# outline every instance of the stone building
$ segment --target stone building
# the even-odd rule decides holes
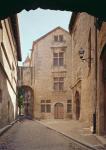
[[[72,16],[69,27],[70,32],[72,41],[71,40],[72,46],[72,54],[70,59],[72,60],[72,82],[71,87],[73,98],[73,119],[84,121],[89,123],[92,124],[92,114],[94,113],[95,109],[95,91],[94,89],[96,88],[95,69],[95,24],[94,26],[95,19],[94,17],[89,15],[86,13],[73,13]],[[81,60],[80,57],[79,52],[82,48],[85,52],[83,57],[87,60]],[[93,59],[93,60],[91,59],[92,57]]]
[[[71,58],[70,60],[71,54],[71,38],[68,32],[63,29],[64,28],[58,27],[57,27],[37,40],[33,42],[32,52],[31,55],[31,67],[33,67],[32,84],[32,85],[34,92],[34,117],[37,118],[43,118],[41,119],[48,118],[53,118],[57,119],[70,118],[72,117],[72,100],[70,87],[71,81]]]
[[[103,20],[98,19],[97,22],[97,28],[98,26],[97,33],[97,56],[96,54],[97,60],[97,133],[102,135],[106,135],[106,22],[101,21]]]
[[[1,78],[0,87],[0,128],[4,126],[14,120],[16,116],[16,105],[17,87],[17,71],[18,59],[20,62],[21,58],[21,55],[20,42],[18,24],[18,20],[16,15],[13,16],[1,21],[0,24],[0,80]]]
[[[105,72],[106,50],[106,23],[99,19],[87,14],[88,13],[73,13],[70,22],[69,26],[69,30],[71,35],[72,43],[72,53],[71,57],[72,63],[72,80],[71,85],[73,108],[73,119],[74,119],[85,122],[91,127],[93,127],[93,132],[97,131],[95,132],[98,134],[106,134],[106,111],[105,84]]]
[[[30,58],[28,55],[27,57],[23,63],[23,66],[19,66],[18,69],[18,91],[21,92],[24,99],[24,106],[22,112],[24,115],[28,116],[33,117],[33,98],[34,100],[33,96],[32,81],[32,67],[30,67]]]

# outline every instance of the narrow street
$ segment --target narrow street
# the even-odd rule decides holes
[[[98,149],[89,147],[77,142],[72,140],[72,139],[65,136],[61,134],[54,130],[52,130],[49,128],[41,124],[37,121],[29,120],[25,119],[27,120],[21,120],[16,123],[6,132],[1,136],[0,137],[0,150],[103,150],[105,149],[100,147],[96,148]]]
[[[69,139],[58,133],[57,133],[34,121],[28,120],[24,120],[24,121],[16,123],[12,128],[1,137],[0,142],[0,146],[1,144],[0,150],[4,149],[13,150],[71,150],[70,145],[71,147],[70,142],[71,142],[70,139]]]

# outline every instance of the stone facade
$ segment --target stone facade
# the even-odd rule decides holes
[[[100,25],[99,29],[97,31],[97,133],[102,135],[106,135],[106,93],[105,95],[106,91],[106,22],[103,22],[102,20],[101,24],[97,24]]]
[[[18,66],[18,88],[19,92],[20,90],[22,91],[22,95],[24,98],[24,106],[22,112],[24,115],[28,116],[33,117],[33,98],[34,100],[33,96],[32,81],[32,67],[30,67],[30,59],[28,55],[26,59],[23,63],[23,66]]]
[[[16,15],[12,17],[1,21],[0,24],[0,80],[1,78],[0,87],[0,127],[2,127],[7,124],[14,120],[16,116],[16,109],[17,111],[16,104],[17,86],[17,70],[18,60],[21,60],[20,45],[19,39],[18,22],[17,17]],[[17,35],[17,39],[16,37]]]
[[[18,69],[18,87],[23,86],[23,85],[26,86],[30,86],[31,88],[32,84],[32,68],[29,66],[30,67],[26,66],[19,66]]]
[[[33,67],[32,84],[32,85],[34,92],[34,117],[37,118],[43,118],[41,119],[48,118],[70,118],[72,117],[72,113],[71,108],[72,107],[70,84],[71,86],[71,43],[71,38],[68,32],[61,28],[62,27],[57,27],[57,28],[51,31],[39,39],[33,42],[32,52],[31,57],[31,67]],[[67,111],[69,108],[68,112]],[[67,107],[68,104],[68,108]]]
[[[106,23],[94,17],[89,15],[86,13],[73,13],[72,16],[69,27],[70,32],[72,40],[72,53],[71,57],[72,63],[72,82],[71,87],[72,93],[73,99],[72,97],[73,103],[73,119],[77,119],[81,121],[87,122],[89,126],[93,127],[93,132],[95,132],[95,129],[97,134],[106,134],[106,105],[105,98],[106,100],[105,93],[105,74],[106,62],[105,64],[106,56],[105,52],[106,50]],[[81,48],[85,51],[84,55],[82,59],[80,58],[79,51]]]
[[[71,57],[72,63],[72,82],[71,87],[73,98],[73,118],[78,120],[88,122],[92,127],[92,122],[93,114],[95,110],[95,91],[94,89],[96,88],[95,71],[95,28],[94,23],[95,19],[94,17],[89,15],[86,13],[77,13],[75,17],[74,23],[70,22],[70,31],[72,39],[72,53]],[[84,57],[87,60],[83,60],[83,62],[80,58],[79,51],[81,48],[85,50]],[[78,95],[76,98],[76,94]],[[93,60],[90,59],[93,58]]]

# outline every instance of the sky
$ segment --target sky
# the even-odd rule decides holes
[[[21,46],[22,56],[22,62],[23,62],[29,53],[29,56],[31,51],[33,41],[34,41],[50,31],[55,28],[59,26],[67,30],[68,32],[68,27],[71,16],[71,12],[65,11],[55,11],[51,10],[35,9],[37,10],[25,11],[25,10],[18,14],[19,25],[20,35]],[[21,64],[20,62],[19,64]]]

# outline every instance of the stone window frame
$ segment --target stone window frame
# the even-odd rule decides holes
[[[63,34],[58,34],[60,35],[54,35],[54,42],[64,42],[64,38]]]
[[[51,113],[51,100],[41,100],[41,113]]]
[[[72,100],[70,99],[68,100],[67,101],[67,113],[71,113],[72,111]]]
[[[60,52],[53,52],[53,66],[64,66],[64,52],[62,51],[58,51]]]
[[[53,87],[54,91],[64,91],[64,77],[54,77],[53,80]]]

